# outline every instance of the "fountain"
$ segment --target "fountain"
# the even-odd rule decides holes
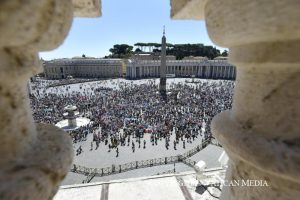
[[[63,115],[65,119],[57,123],[56,126],[65,130],[66,131],[70,131],[75,130],[90,123],[90,119],[83,117],[79,117],[79,112],[77,111],[77,107],[73,105],[69,105],[64,108],[65,112],[66,111]]]

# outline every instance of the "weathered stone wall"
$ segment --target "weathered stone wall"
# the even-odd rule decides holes
[[[72,162],[73,152],[71,141],[64,131],[52,125],[46,124],[34,124],[30,109],[26,85],[29,78],[41,71],[41,64],[38,57],[38,52],[41,51],[54,49],[60,45],[68,33],[73,19],[73,5],[71,0],[29,0],[25,2],[17,0],[5,0],[0,2],[0,28],[1,32],[0,41],[0,136],[0,199],[51,199],[56,192],[60,182],[65,176],[69,169]],[[74,1],[75,13],[80,13],[80,17],[88,13],[88,16],[100,14],[99,5],[97,6],[90,4],[88,9],[83,9],[85,4],[79,4],[86,1]]]
[[[300,51],[300,11],[300,1],[296,0],[277,1],[271,0],[193,0],[189,1],[177,0],[172,0],[172,16],[176,19],[197,19],[204,18],[210,38],[218,45],[229,48],[229,59],[237,68],[237,77],[232,110],[221,113],[214,118],[212,125],[213,133],[222,145],[230,158],[230,163],[227,173],[226,181],[259,180],[267,181],[269,187],[223,187],[222,199],[234,200],[241,199],[298,199],[300,195],[300,100],[300,75],[300,60],[298,55]],[[195,12],[191,6],[199,9]]]

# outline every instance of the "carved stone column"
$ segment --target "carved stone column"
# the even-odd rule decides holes
[[[26,87],[27,80],[33,75],[41,71],[41,62],[39,64],[38,51],[43,50],[49,50],[55,48],[61,43],[68,33],[73,17],[72,0],[29,0],[23,3],[17,0],[0,1],[0,28],[1,32],[0,41],[0,150],[1,157],[0,162],[0,199],[50,199],[55,193],[61,180],[64,178],[72,162],[73,153],[71,141],[66,133],[52,125],[46,124],[34,124],[29,105],[29,100]]]
[[[184,18],[195,19],[200,19],[204,17],[209,35],[217,45],[230,48],[230,62],[237,66],[237,77],[232,110],[221,113],[214,118],[212,125],[213,133],[222,145],[230,158],[230,162],[226,177],[227,186],[232,180],[241,185],[233,187],[223,186],[222,198],[227,200],[274,199],[299,199],[300,195],[300,55],[300,11],[300,0],[294,0],[277,1],[271,0],[194,0],[190,1],[184,0],[172,0],[172,12],[173,18],[180,19]],[[252,186],[259,183],[249,180],[260,180],[262,184],[267,183],[268,186]],[[243,180],[246,185],[248,180],[248,186],[242,186]],[[198,13],[194,10],[198,8]]]

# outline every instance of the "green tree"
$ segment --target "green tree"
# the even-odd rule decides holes
[[[173,44],[167,43],[166,45],[167,47],[166,52],[167,50],[167,55],[172,55],[176,56],[176,59],[183,59],[184,57],[193,56],[198,56],[207,57],[210,59],[212,59],[218,56],[228,54],[227,50],[225,50],[221,55],[220,50],[219,51],[216,47],[210,46],[206,46],[202,44],[198,43],[194,44]],[[119,58],[129,58],[132,54],[133,46],[132,46],[125,44],[117,44],[112,48],[110,49],[111,55],[108,57]],[[134,44],[137,48],[136,47],[135,52],[145,52],[147,46],[150,52],[152,52],[156,53],[161,52],[161,44],[159,43],[145,43],[139,42]]]
[[[205,46],[202,44],[174,44],[167,48],[167,54],[176,56],[176,59],[183,59],[184,57],[191,56],[200,56],[207,57],[211,59],[212,59],[220,55],[220,51],[214,47],[210,46]]]
[[[221,55],[225,57],[228,57],[228,51],[226,50],[224,50]]]
[[[117,44],[115,45],[109,50],[111,53],[110,57],[113,58],[129,58],[132,54],[133,46],[132,46],[125,44]]]
[[[140,48],[136,48],[135,51],[136,52],[142,52]]]
[[[145,47],[148,45],[146,43],[138,42],[139,43],[135,43],[134,46],[137,46],[143,53],[145,51],[144,48]]]

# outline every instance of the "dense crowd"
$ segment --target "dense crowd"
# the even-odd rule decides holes
[[[80,114],[85,117],[91,119],[91,124],[69,132],[73,139],[73,143],[84,142],[89,134],[93,134],[93,140],[90,145],[92,150],[98,149],[99,145],[106,145],[109,151],[115,149],[117,157],[119,154],[118,146],[128,146],[134,153],[136,148],[146,148],[147,144],[151,146],[157,145],[158,142],[164,142],[166,149],[173,148],[176,150],[179,140],[185,149],[186,143],[192,143],[198,136],[208,140],[211,136],[210,127],[210,122],[215,115],[223,110],[231,109],[234,82],[221,80],[217,81],[202,81],[198,83],[171,83],[168,89],[166,102],[157,91],[158,85],[150,80],[147,83],[138,85],[130,83],[118,83],[118,89],[111,89],[96,85],[89,90],[85,89],[83,83],[80,87],[81,91],[75,91],[68,93],[70,86],[61,86],[56,88],[57,92],[46,94],[44,89],[37,87],[35,93],[30,97],[35,121],[55,124],[63,119],[64,107],[68,105],[76,105]],[[144,140],[144,134],[151,134],[150,141]],[[77,154],[82,153],[81,145],[77,150]],[[171,142],[171,134],[175,135],[174,139]],[[38,85],[37,82],[32,85]]]
[[[55,87],[59,86],[73,84],[82,83],[94,81],[98,80],[96,79],[75,79],[71,78],[69,79],[63,79],[57,82],[51,84],[47,87]]]

